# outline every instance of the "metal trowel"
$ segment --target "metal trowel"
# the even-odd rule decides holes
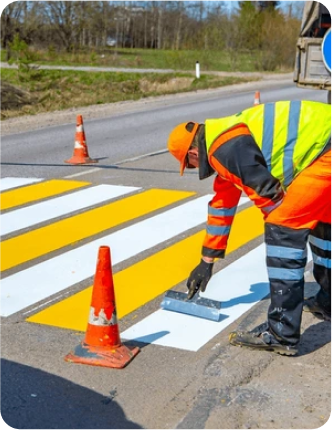
[[[161,304],[162,309],[191,315],[214,321],[219,321],[220,317],[221,302],[201,297],[197,294],[190,300],[188,300],[187,293],[180,292],[172,290],[168,290],[165,294],[164,298]]]

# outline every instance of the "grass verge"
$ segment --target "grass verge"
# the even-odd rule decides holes
[[[226,86],[251,81],[251,78],[239,77],[224,77],[202,74],[198,80],[193,75],[182,73],[148,74],[113,72],[93,72],[50,70],[28,68],[19,70],[9,69],[1,69],[1,119],[5,119],[25,115],[30,115],[98,104],[112,103],[120,101],[137,100],[146,97]]]

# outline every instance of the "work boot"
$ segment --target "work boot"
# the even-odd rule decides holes
[[[288,345],[280,343],[271,332],[269,328],[268,322],[264,322],[266,323],[261,324],[252,330],[248,332],[241,332],[239,331],[231,332],[229,336],[229,340],[232,345],[250,347],[250,348],[263,350],[275,352],[284,355],[295,355],[298,350],[296,345]]]
[[[331,321],[331,312],[330,310],[328,311],[323,308],[323,306],[318,303],[316,296],[311,296],[313,297],[305,298],[303,307],[303,311],[307,312],[311,312],[314,316],[321,320],[330,321]]]

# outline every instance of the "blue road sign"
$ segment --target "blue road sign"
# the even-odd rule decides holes
[[[322,53],[323,59],[325,66],[330,73],[332,73],[332,26],[325,34],[322,44]]]

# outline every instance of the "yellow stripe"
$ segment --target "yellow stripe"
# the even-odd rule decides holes
[[[10,191],[6,191],[1,194],[1,203],[0,207],[2,211],[3,210],[19,206],[59,194],[72,190],[86,186],[91,184],[88,182],[83,182],[64,180],[51,180],[49,181],[23,187]]]
[[[4,241],[0,244],[1,262],[1,271],[3,271],[73,243],[96,234],[143,215],[166,206],[195,194],[191,192],[152,189],[148,191],[132,196],[86,212],[51,224],[47,226]]]
[[[113,276],[118,318],[123,317],[186,279],[190,272],[199,261],[205,231],[201,231],[189,237],[118,273]],[[82,331],[86,331],[91,300],[92,286],[46,309],[27,319],[26,321]],[[261,213],[257,208],[252,207],[239,213],[235,217],[228,243],[228,254],[236,250],[247,243],[263,234],[263,222]],[[133,313],[132,318],[137,317]]]

